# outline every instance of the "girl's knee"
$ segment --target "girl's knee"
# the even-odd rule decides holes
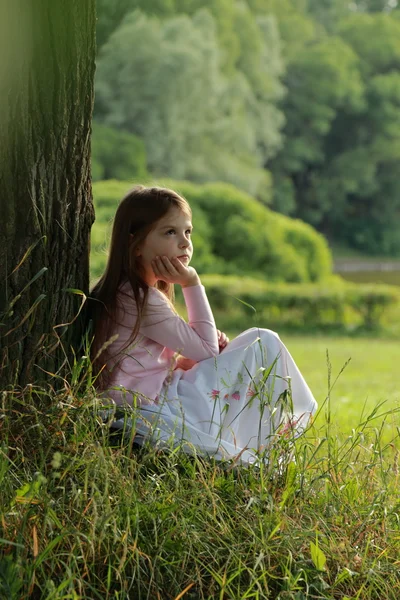
[[[246,349],[249,351],[260,345],[279,352],[282,344],[279,335],[275,332],[268,329],[264,329],[256,327],[252,327],[242,332],[233,340],[229,343],[224,352],[228,352],[245,344]]]
[[[253,333],[255,337],[260,337],[261,339],[266,338],[266,339],[270,338],[271,339],[280,340],[278,333],[272,330],[264,328],[253,327],[246,331],[252,332]]]
[[[276,339],[280,340],[280,337],[278,333],[272,330],[268,329],[264,329],[261,331],[267,332],[267,333],[270,337],[274,337]]]

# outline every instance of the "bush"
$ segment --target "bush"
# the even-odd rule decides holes
[[[333,277],[324,284],[273,284],[249,278],[240,278],[215,275],[203,275],[202,282],[206,288],[210,303],[216,315],[223,318],[225,328],[249,327],[255,325],[249,320],[254,316],[257,325],[262,327],[285,326],[300,328],[346,328],[358,326],[368,330],[379,328],[386,309],[400,302],[400,290],[394,286],[346,284],[337,277]],[[222,323],[220,317],[217,322]]]
[[[93,181],[113,179],[128,180],[146,178],[148,177],[146,162],[146,154],[143,141],[135,135],[113,129],[109,127],[94,122],[92,129],[92,177]]]
[[[276,214],[277,218],[284,226],[284,233],[285,241],[290,244],[295,248],[297,254],[303,258],[307,267],[309,281],[314,282],[319,281],[332,272],[332,256],[326,239],[321,235],[310,225],[298,219],[292,219]]]
[[[93,226],[91,236],[91,278],[95,279],[101,275],[105,268],[107,259],[107,252],[111,233],[112,221],[119,203],[129,189],[135,184],[111,180],[93,183],[93,191],[96,214],[96,220]],[[224,268],[221,260],[212,255],[210,251],[210,237],[212,228],[206,215],[198,205],[192,205],[195,228],[193,233],[194,257],[196,268],[202,273],[210,273]],[[176,190],[188,197],[191,187],[196,188],[186,181],[184,189]],[[156,183],[141,179],[141,183],[148,185]]]

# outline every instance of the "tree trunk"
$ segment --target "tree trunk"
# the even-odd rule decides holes
[[[90,160],[90,133],[94,94],[95,48],[95,0],[0,0],[0,217],[0,390],[6,390],[16,385],[35,384],[48,377],[47,373],[65,374],[72,355],[71,347],[77,346],[81,332],[76,318],[82,298],[75,290],[87,293],[89,274],[89,235],[94,216],[91,187]]]

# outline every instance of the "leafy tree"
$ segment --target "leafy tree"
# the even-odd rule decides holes
[[[28,4],[22,0],[0,3],[0,137],[2,141],[0,153],[0,200],[3,226],[0,230],[0,277],[3,283],[0,290],[0,388],[7,389],[9,385],[33,383],[60,368],[62,362],[71,358],[70,345],[80,333],[78,328],[65,327],[77,314],[81,298],[70,289],[88,290],[89,234],[93,218],[90,178],[90,126],[92,113],[95,48],[95,0],[72,0],[68,2],[40,0]],[[50,341],[59,352],[51,352]]]
[[[336,30],[341,20],[347,17],[352,13],[358,13],[391,12],[398,7],[398,0],[354,0],[350,3],[349,0],[308,0],[308,12],[329,31]]]
[[[187,175],[187,159],[197,160],[198,156],[196,148],[200,135],[207,131],[216,118],[216,93],[219,83],[218,56],[213,19],[204,11],[195,21],[183,15],[161,22],[136,10],[128,15],[100,53],[98,64],[97,82],[98,112],[105,124],[134,133],[143,139],[146,147],[149,167],[156,175],[171,174],[182,179]]]
[[[317,33],[316,23],[306,12],[307,0],[247,0],[247,3],[254,15],[261,16],[274,16],[277,20],[280,37],[282,41],[282,55],[286,65],[289,65],[292,59],[307,45],[311,43],[316,39]]]
[[[202,182],[221,180],[232,183],[281,212],[305,219],[332,238],[337,236],[355,246],[377,252],[397,252],[395,217],[397,210],[395,176],[398,152],[398,112],[397,79],[400,62],[398,3],[393,0],[265,0],[232,1],[228,0],[109,0],[120,9],[115,11],[113,33],[100,53],[96,115],[105,124],[134,133],[144,140],[151,173]],[[135,21],[128,14],[132,7],[140,8]],[[187,95],[174,95],[173,90],[184,89]],[[174,49],[168,33],[174,31]]]
[[[387,15],[356,14],[341,22],[339,30],[341,38],[332,55],[332,64],[336,60],[338,73],[344,85],[340,85],[327,64],[318,77],[316,73],[310,75],[309,82],[313,84],[313,94],[322,92],[320,84],[325,81],[327,94],[322,105],[327,109],[316,114],[326,118],[313,123],[303,106],[314,114],[319,105],[302,102],[301,93],[296,96],[292,114],[288,108],[288,137],[284,155],[278,158],[276,173],[276,202],[292,200],[290,207],[292,213],[315,225],[330,237],[338,239],[367,252],[393,254],[400,253],[397,223],[400,207],[396,185],[398,167],[400,130],[399,115],[400,22]],[[308,133],[301,127],[302,119],[308,124]],[[289,127],[295,123],[298,118],[298,128],[290,131]],[[348,56],[347,71],[343,68],[346,64],[344,55]],[[328,42],[331,46],[335,38],[329,37]],[[311,62],[316,67],[317,57]],[[302,72],[302,81],[308,81]],[[338,51],[341,44],[342,59]],[[295,61],[290,69],[297,67]]]
[[[349,0],[308,0],[308,12],[313,18],[324,26],[328,32],[336,31],[338,23],[349,15],[351,10]]]
[[[400,69],[400,39],[399,34],[400,28],[400,24],[399,20],[387,14],[356,14],[343,21],[340,28],[339,33],[345,42],[350,45],[360,58],[361,62],[362,72],[366,79],[373,74],[381,74]]]
[[[284,68],[281,53],[281,42],[276,21],[273,15],[255,18],[243,2],[237,8],[235,19],[237,33],[240,43],[240,54],[237,64],[237,69],[242,73],[249,85],[251,92],[249,99],[250,105],[248,111],[248,127],[255,132],[256,139],[254,146],[258,148],[264,163],[275,154],[281,146],[281,131],[284,121],[283,113],[277,108],[277,101],[283,97],[284,89],[280,81]]]
[[[314,193],[313,182],[317,172],[324,168],[326,157],[326,147],[325,140],[332,128],[339,108],[343,106],[356,112],[364,106],[364,90],[359,71],[359,59],[350,47],[337,37],[325,37],[304,48],[291,62],[285,80],[288,90],[284,106],[284,111],[287,121],[285,129],[286,142],[281,152],[270,165],[275,176],[274,207],[281,212],[293,214],[314,225],[320,225],[325,213],[330,211],[330,206],[320,194],[320,188]]]
[[[367,12],[390,12],[398,7],[398,0],[355,0],[354,4],[357,10]]]
[[[336,157],[332,157],[329,167],[320,183],[332,197],[334,193],[340,209],[330,215],[329,220],[342,239],[361,249],[375,253],[400,254],[400,242],[397,225],[400,214],[400,198],[398,194],[398,169],[400,150],[400,21],[384,14],[352,16],[341,25],[341,35],[360,56],[360,63],[365,89],[366,106],[358,115],[353,117],[342,110],[338,115],[334,130],[327,140],[331,148],[336,148]]]
[[[114,30],[117,29],[125,16],[132,8],[132,2],[135,0],[97,0],[97,12],[96,35],[97,50],[101,49],[102,47],[107,41]]]
[[[126,15],[136,9],[140,9],[150,15],[156,15],[161,17],[172,16],[176,11],[175,0],[97,0],[96,4],[98,17],[96,29],[97,37],[97,49],[100,50],[108,40],[114,31],[119,27]]]
[[[197,11],[203,8],[208,10],[214,19],[216,26],[220,56],[220,65],[223,72],[229,76],[234,73],[236,63],[240,54],[240,44],[235,26],[235,19],[237,2],[232,2],[232,0],[175,0],[176,13],[183,13],[192,17]]]
[[[128,15],[100,52],[97,76],[97,117],[106,125],[131,132],[144,140],[150,171],[156,176],[168,176],[198,181],[227,180],[267,201],[270,193],[270,179],[264,168],[265,159],[275,152],[280,142],[279,130],[283,118],[274,105],[275,98],[282,92],[278,77],[281,67],[277,49],[268,68],[267,38],[271,48],[278,47],[278,35],[272,19],[265,19],[255,27],[252,15],[243,8],[242,20],[247,24],[247,40],[250,45],[245,50],[245,34],[241,40],[243,69],[253,69],[251,76],[256,87],[255,91],[243,71],[237,70],[229,77],[222,72],[215,19],[203,8],[191,17],[183,14],[161,21],[136,11]],[[248,36],[254,36],[257,53],[255,61],[265,66],[259,75],[250,60],[253,48]]]

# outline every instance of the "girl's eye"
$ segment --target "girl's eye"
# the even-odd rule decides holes
[[[170,231],[169,229],[166,233],[168,234],[175,233],[177,232],[173,229],[172,229]],[[186,234],[187,232],[190,236],[192,232],[192,230],[188,230],[190,229],[186,230]]]

